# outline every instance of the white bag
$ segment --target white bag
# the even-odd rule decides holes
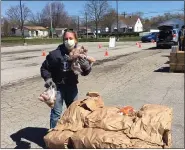
[[[41,101],[45,102],[49,107],[53,108],[54,106],[54,105],[56,98],[56,92],[55,88],[54,88],[51,86],[43,92],[38,99]]]

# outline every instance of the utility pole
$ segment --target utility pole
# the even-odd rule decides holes
[[[50,28],[52,28],[50,30],[52,34],[52,39],[53,37],[53,32],[52,19],[52,13],[51,2],[50,5],[50,18],[51,24]]]
[[[126,12],[123,13],[125,19],[126,16]]]
[[[22,5],[21,0],[20,0],[20,4],[21,18],[21,25],[22,37],[24,42],[24,46],[25,44],[24,31],[24,26],[22,14]]]
[[[119,38],[118,35],[118,0],[116,0],[117,8],[117,42]]]
[[[185,24],[185,0],[184,1],[184,26]]]
[[[86,38],[88,38],[88,34],[87,27],[87,13],[85,13],[86,19]]]
[[[79,15],[78,17],[78,33],[79,31]]]

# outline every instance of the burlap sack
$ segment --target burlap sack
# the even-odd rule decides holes
[[[98,95],[100,94],[96,94],[90,95],[93,93],[90,93],[86,95],[88,96],[87,98],[83,100],[79,100],[72,103],[69,107],[64,113],[58,121],[56,126],[55,129],[56,130],[64,130],[77,131],[81,130],[84,127],[85,117],[89,114],[94,110],[95,110],[104,106],[104,104],[102,98]]]
[[[50,148],[54,149],[61,148],[66,148],[66,146],[68,147],[70,143],[69,142],[69,136],[70,138],[73,134],[73,132],[68,130],[62,131],[56,131],[54,130],[50,132],[45,136],[44,135],[44,140],[47,147]]]
[[[77,149],[86,148],[88,149],[93,148],[125,148],[129,147],[130,143],[130,139],[124,134],[120,131],[117,132],[113,131],[106,131],[102,129],[92,128],[85,128],[81,130],[76,132],[70,139],[72,144],[74,148],[79,148]]]
[[[130,130],[132,123],[133,125],[133,117],[125,116],[118,113],[119,109],[120,108],[112,107],[105,107],[98,109],[86,116],[85,123],[86,127],[100,128],[106,130],[112,131],[116,131],[125,130],[129,128]]]
[[[135,120],[129,132],[125,134],[131,138],[137,138],[142,140],[148,142],[160,145],[160,146],[164,146],[171,147],[171,134],[170,129],[171,131],[172,115],[172,109],[165,106],[160,105],[149,104],[145,105],[144,105],[137,114],[138,116]]]

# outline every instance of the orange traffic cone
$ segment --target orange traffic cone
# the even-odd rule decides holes
[[[102,47],[100,43],[98,47],[101,48]]]
[[[109,55],[107,49],[105,52],[105,56],[108,56]]]
[[[46,56],[46,52],[44,51],[42,51],[42,56]]]
[[[141,48],[141,43],[139,43],[139,48]]]

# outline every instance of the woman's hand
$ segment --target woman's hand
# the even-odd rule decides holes
[[[49,96],[46,92],[42,93],[38,98],[39,100],[46,103],[49,107],[53,108],[54,106],[55,100],[56,102],[56,96],[52,101]]]
[[[81,58],[85,58],[88,57],[84,54],[79,54],[78,57]]]
[[[45,83],[45,87],[48,88],[51,86],[56,89],[56,85],[53,81],[52,78],[48,78],[50,79],[47,79]]]
[[[91,66],[89,62],[86,58],[79,58],[79,63],[83,71],[84,70],[88,70],[92,67]]]

